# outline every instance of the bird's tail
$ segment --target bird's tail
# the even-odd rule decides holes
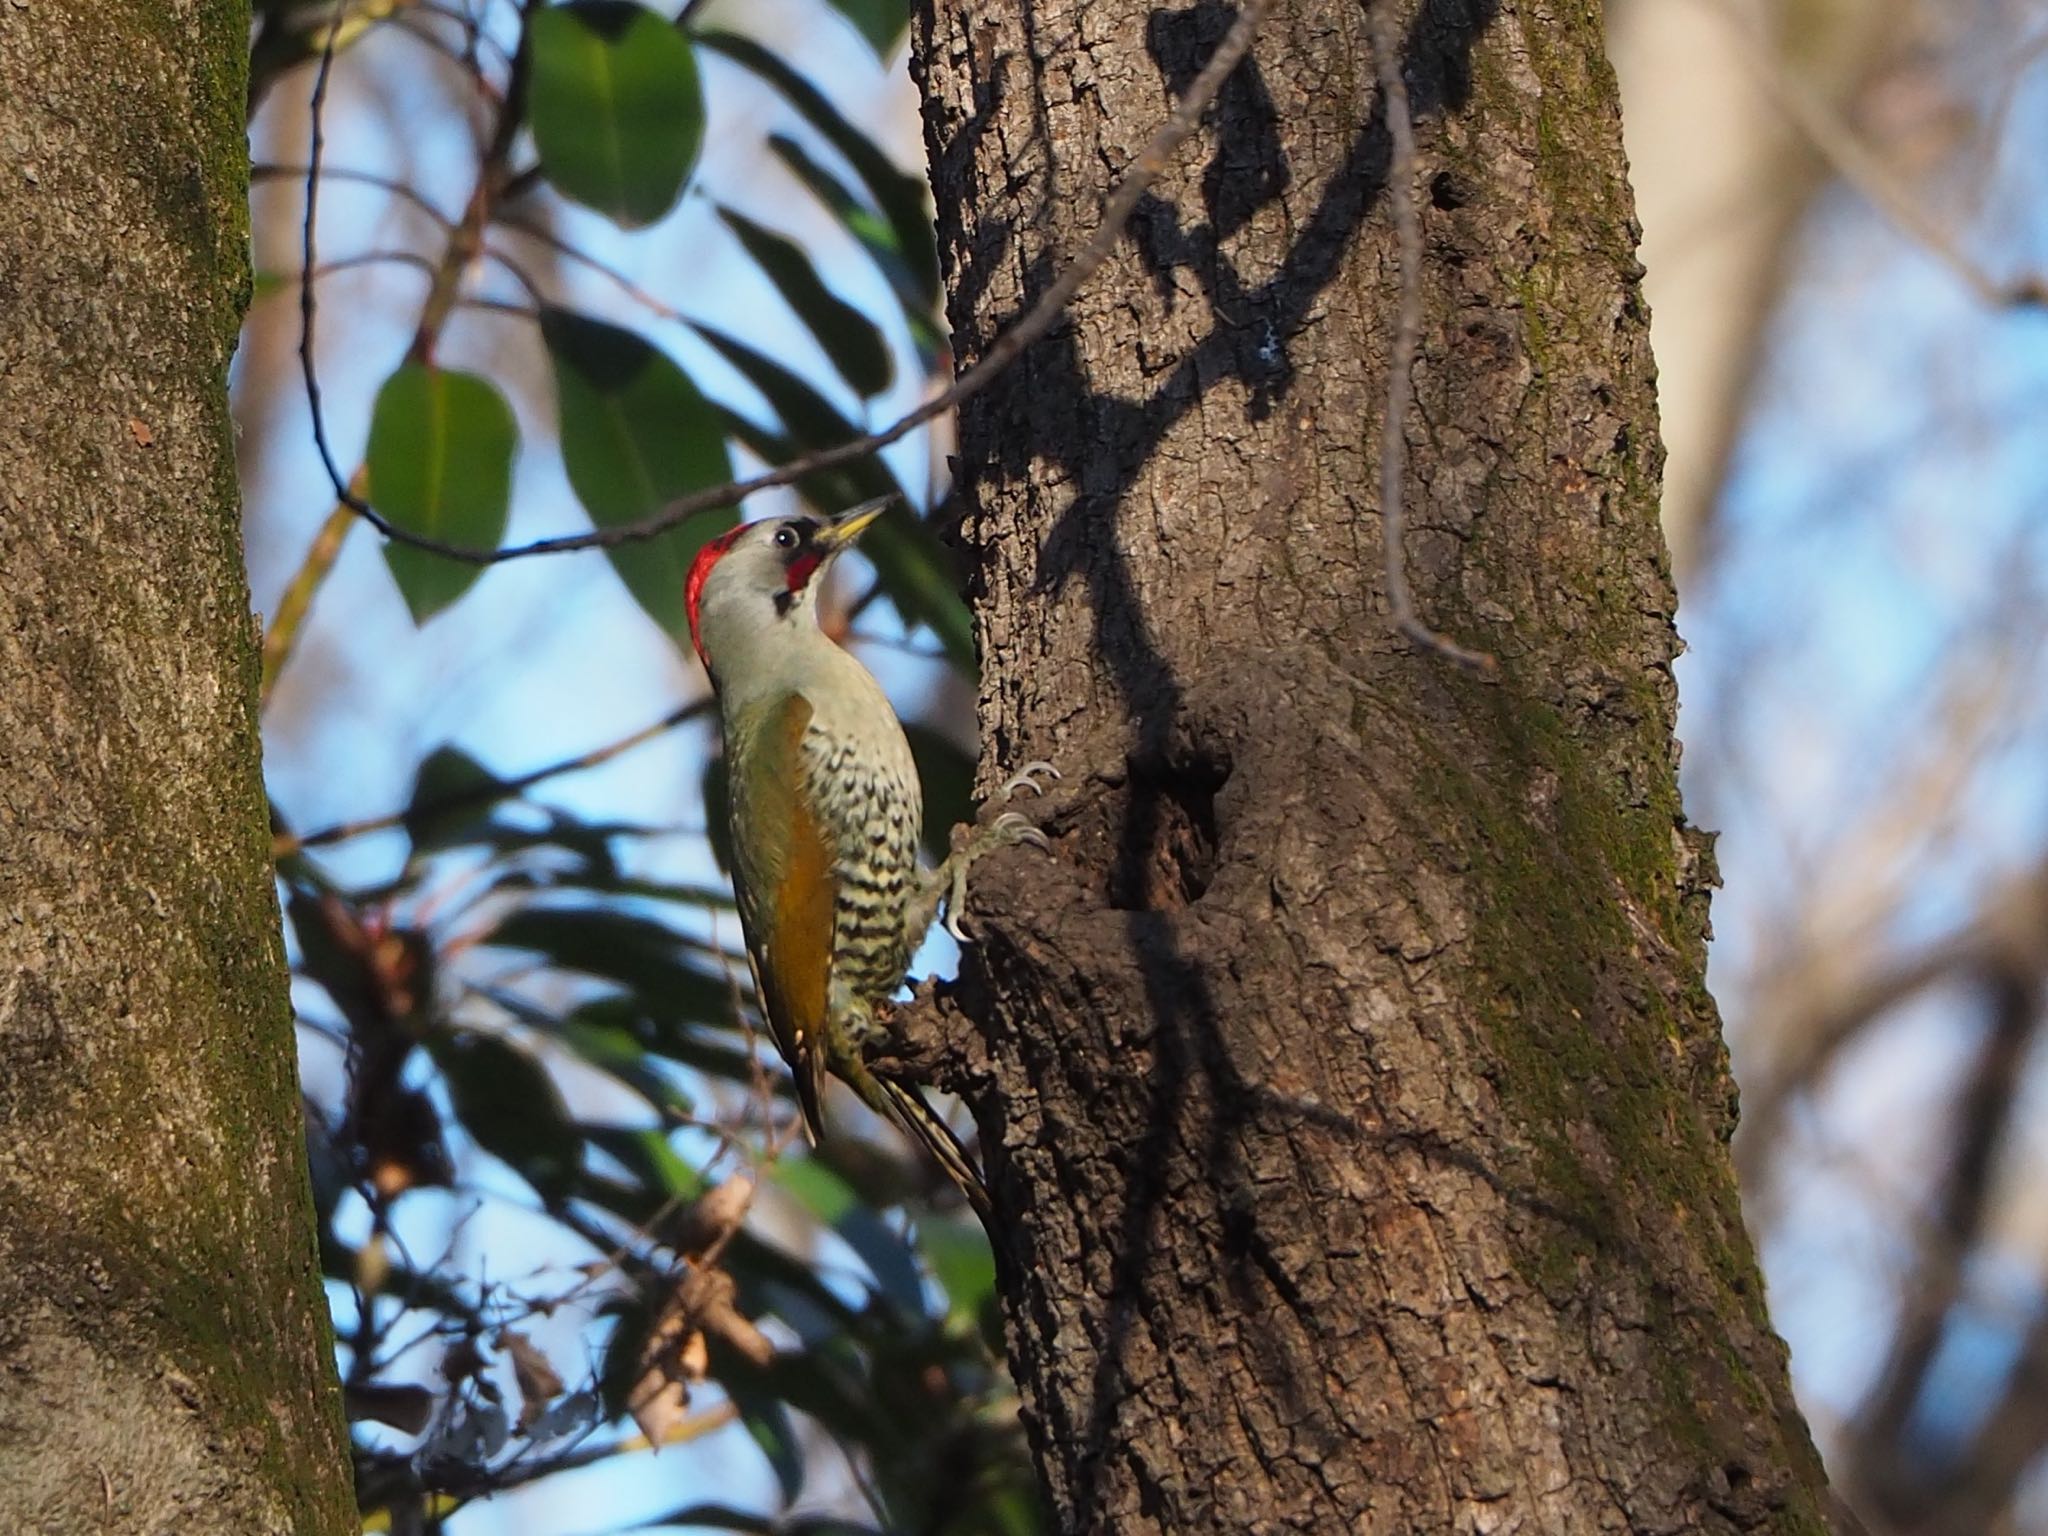
[[[992,1206],[986,1185],[964,1145],[916,1087],[876,1074],[869,1074],[884,1102],[876,1105],[928,1151],[956,1185],[985,1225],[992,1216]]]
[[[914,1085],[874,1071],[855,1046],[843,1039],[826,1042],[824,1066],[846,1083],[866,1105],[896,1124],[937,1161],[986,1226],[992,1216],[992,1205],[985,1183],[964,1145]],[[806,1105],[806,1122],[811,1126],[811,1108]]]

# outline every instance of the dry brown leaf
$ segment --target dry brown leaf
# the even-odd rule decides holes
[[[521,1430],[527,1430],[545,1414],[548,1404],[563,1391],[565,1383],[543,1353],[524,1334],[508,1329],[498,1335],[498,1345],[510,1358],[522,1403],[518,1423]]]

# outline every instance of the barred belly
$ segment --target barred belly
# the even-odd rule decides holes
[[[833,965],[834,990],[854,1002],[872,1004],[888,999],[903,981],[911,958],[906,932],[906,911],[918,888],[917,848],[922,806],[910,764],[876,762],[873,755],[813,728],[804,740],[811,799],[836,844],[836,896]]]

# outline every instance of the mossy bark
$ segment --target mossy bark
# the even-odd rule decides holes
[[[65,0],[0,6],[0,689],[0,1528],[44,1532],[203,1531],[341,1533],[355,1528],[324,1297],[315,1264],[285,971],[268,855],[255,714],[256,642],[248,609],[225,375],[246,298],[245,5],[214,0]]]
[[[1672,592],[1660,531],[1653,373],[1616,106],[1596,4],[1434,0],[1401,6],[1403,59],[1421,134],[1426,319],[1409,439],[1407,568],[1428,621],[1500,658],[1498,683],[1462,674],[1391,632],[1380,575],[1377,443],[1398,269],[1386,199],[1389,141],[1359,0],[1288,0],[1068,322],[961,416],[962,525],[983,644],[984,785],[1027,758],[1053,759],[1069,778],[1049,817],[1057,853],[992,860],[976,894],[982,934],[950,999],[978,1028],[951,1065],[982,1126],[997,1205],[1011,1354],[1062,1531],[1821,1531],[1827,1494],[1766,1315],[1726,1153],[1734,1096],[1703,972],[1710,848],[1683,820],[1675,782]],[[957,350],[970,362],[1090,232],[1106,190],[1229,24],[1227,6],[1161,10],[1146,0],[929,0],[915,35]]]

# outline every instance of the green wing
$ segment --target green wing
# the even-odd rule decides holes
[[[760,710],[754,719],[728,737],[731,829],[735,891],[757,992],[781,1053],[790,1066],[809,1136],[815,1141],[821,1129],[819,1098],[825,1070],[830,970],[835,931],[836,887],[833,852],[809,803],[803,742],[812,714],[810,703],[798,693]]]

